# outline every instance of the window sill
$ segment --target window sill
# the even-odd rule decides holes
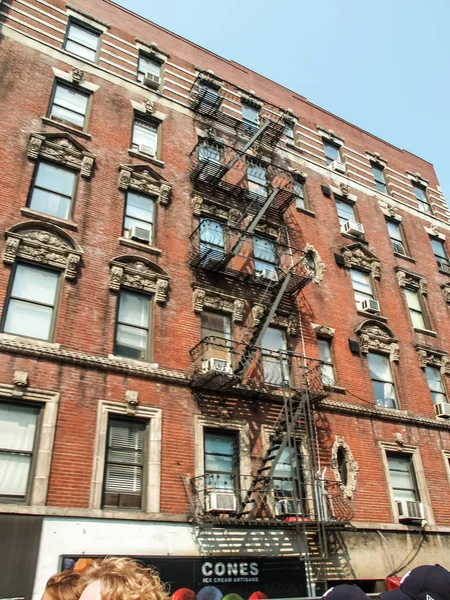
[[[19,212],[24,216],[52,223],[64,228],[70,229],[76,231],[79,229],[76,223],[44,213],[35,210],[27,207],[22,207]]]
[[[417,262],[412,257],[395,252],[393,252],[394,256],[408,261],[413,263]]]
[[[357,236],[346,233],[344,233],[340,231],[341,236],[355,241],[359,242],[363,244],[367,245],[370,243],[363,237]]]
[[[389,319],[379,314],[369,312],[357,309],[357,313],[358,315],[371,318],[377,320],[381,322],[387,323]]]
[[[61,346],[61,344],[38,339],[19,335],[15,334],[4,333],[0,333],[0,340],[15,341],[22,343],[28,343],[34,345],[55,349],[59,349]]]
[[[129,155],[132,156],[145,160],[160,167],[164,167],[165,163],[162,161],[149,155],[140,152],[133,149],[129,149],[128,152]]]
[[[42,121],[43,123],[54,127],[78,136],[88,140],[92,140],[91,135],[83,131],[67,125],[63,123],[47,117],[42,117]]]
[[[297,211],[305,214],[309,216],[316,217],[315,212],[312,211],[308,209],[299,207],[297,205],[296,209]]]
[[[346,388],[340,386],[332,385],[324,385],[324,389],[327,391],[342,394],[346,394]]]
[[[450,270],[444,270],[440,268],[438,269],[439,273],[441,273],[447,276],[450,276]]]
[[[414,327],[414,331],[421,334],[428,335],[432,337],[437,337],[437,333],[431,330],[419,328]]]
[[[158,248],[123,237],[119,237],[119,244],[133,248],[138,249],[149,254],[155,255],[157,256],[161,255],[162,251]]]
[[[300,150],[300,148],[295,142],[287,141],[286,142],[286,146],[290,148],[294,149],[298,151]]]
[[[159,363],[151,363],[148,361],[128,358],[111,354],[108,354],[108,359],[114,360],[118,362],[121,362],[132,365],[143,366],[150,368],[159,369]]]

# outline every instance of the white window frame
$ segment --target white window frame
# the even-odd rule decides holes
[[[139,514],[146,513],[159,513],[160,509],[161,456],[162,425],[162,410],[149,406],[138,405],[131,416],[136,419],[149,421],[146,432],[144,459],[144,465],[143,479],[145,486],[142,490],[142,510],[138,511],[125,510],[127,515],[134,512]],[[106,512],[117,512],[122,515],[125,509],[102,509],[102,500],[109,416],[128,417],[127,404],[101,400],[98,405],[92,481],[89,505],[91,509],[100,509]]]
[[[26,387],[24,392],[17,386],[0,383],[0,399],[14,405],[15,401],[27,403],[41,407],[40,426],[36,432],[35,446],[36,450],[33,453],[33,466],[29,476],[33,479],[29,483],[29,499],[25,501],[25,505],[42,506],[46,504],[54,441],[60,394],[52,391]],[[18,502],[23,505],[24,501]]]
[[[435,524],[430,497],[426,481],[422,462],[419,450],[417,446],[412,446],[404,444],[400,446],[396,443],[379,441],[388,492],[391,508],[393,523],[399,524],[398,512],[390,475],[387,453],[396,453],[404,455],[408,454],[412,456],[413,467],[421,503],[423,504],[424,510],[424,517],[430,526]]]

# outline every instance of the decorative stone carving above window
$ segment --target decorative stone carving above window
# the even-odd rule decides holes
[[[344,140],[340,137],[331,129],[327,130],[319,126],[317,128],[318,132],[321,137],[331,141],[335,144],[338,145],[342,145],[344,144]]]
[[[428,187],[428,180],[421,176],[421,174],[417,172],[415,173],[408,171],[407,170],[407,175],[410,180],[426,188]]]
[[[271,324],[280,327],[285,328],[289,336],[293,337],[297,335],[299,326],[298,321],[296,316],[292,314],[276,313],[272,319]],[[253,327],[257,327],[261,321],[261,319],[264,313],[264,308],[261,304],[255,303],[252,308],[252,317]]]
[[[119,291],[121,287],[126,287],[155,295],[156,302],[161,303],[166,303],[169,283],[169,277],[166,271],[148,259],[131,255],[125,255],[113,259],[110,263],[110,289],[114,291]]]
[[[150,167],[146,165],[121,165],[119,168],[119,182],[118,186],[120,190],[127,191],[130,189],[142,193],[158,197],[159,203],[166,206],[169,202],[172,186],[160,175]]]
[[[163,50],[154,42],[147,42],[144,40],[135,37],[135,39],[138,49],[143,50],[148,56],[157,60],[162,63],[166,61],[170,56],[170,54]]]
[[[255,108],[260,109],[261,109],[263,105],[263,101],[256,97],[251,90],[247,93],[245,93],[241,94],[241,101],[246,104]]]
[[[374,163],[381,166],[384,169],[387,165],[387,161],[383,158],[381,156],[378,152],[372,152],[366,151],[366,154],[370,162]]]
[[[444,299],[447,304],[450,305],[450,283],[444,283],[446,284],[442,284],[441,287]]]
[[[380,207],[382,212],[390,221],[394,221],[398,223],[400,223],[402,219],[401,215],[398,214],[398,209],[396,205],[387,202],[381,201],[380,203]]]
[[[3,256],[3,263],[12,264],[18,259],[23,259],[56,268],[65,272],[65,279],[75,280],[78,273],[78,267],[83,253],[81,249],[67,233],[55,225],[34,221],[27,221],[11,227],[5,234],[6,238],[6,244]]]
[[[389,355],[391,362],[399,362],[399,346],[398,341],[391,330],[385,325],[373,320],[366,320],[357,327],[355,331],[360,341],[360,350],[362,354],[366,354],[370,351],[375,351]]]
[[[408,288],[419,291],[423,295],[427,295],[427,282],[425,278],[418,274],[410,271],[407,271],[398,267],[395,267],[396,274],[399,285],[402,288]]]
[[[348,444],[347,444],[342,436],[337,436],[332,447],[330,465],[336,481],[346,496],[351,499],[356,488],[357,480],[357,474],[359,470],[359,465],[355,460]]]
[[[330,339],[333,338],[335,333],[335,329],[328,327],[328,326],[312,323],[312,326],[315,332],[317,337]]]
[[[429,227],[424,226],[425,231],[427,232],[429,236],[437,238],[443,241],[445,241],[446,237],[444,234],[440,233],[436,224],[435,223],[431,223],[430,222]]]
[[[214,291],[206,290],[199,288],[195,288],[193,292],[193,310],[197,313],[201,313],[206,308],[228,313],[232,315],[232,321],[238,323],[243,322],[245,304],[243,300],[224,294]]]
[[[444,352],[436,349],[425,346],[416,345],[416,351],[418,356],[419,364],[421,368],[432,367],[436,367],[440,369],[442,374],[450,375],[450,359],[448,355]]]
[[[90,178],[92,171],[96,155],[90,152],[69,134],[63,133],[32,133],[30,137],[28,148],[28,158],[32,160],[37,160],[40,158],[52,161],[79,171],[82,177]]]
[[[223,86],[224,82],[216,76],[212,74],[205,72],[201,72],[198,76],[198,81],[218,90]]]
[[[323,279],[326,268],[325,264],[322,260],[318,252],[313,245],[308,243],[303,250],[304,253],[302,257],[302,261],[305,267],[308,274],[312,277],[312,281],[317,284],[321,283]],[[312,262],[314,266],[311,265],[311,261]]]
[[[380,280],[381,274],[381,265],[379,259],[361,243],[353,243],[348,246],[341,248],[341,253],[344,259],[344,266],[347,268],[359,268],[371,272],[373,277]]]

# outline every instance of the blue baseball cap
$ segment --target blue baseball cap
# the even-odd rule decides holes
[[[322,598],[326,598],[326,600],[369,600],[368,596],[356,585],[345,584],[341,584],[332,588],[325,592]]]
[[[448,600],[450,597],[450,571],[439,565],[423,565],[410,570],[401,580],[399,588],[391,591],[380,594],[381,600]]]

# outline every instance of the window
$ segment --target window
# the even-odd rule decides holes
[[[89,98],[89,94],[82,92],[58,81],[55,86],[50,109],[49,117],[74,125],[79,128],[84,129],[86,122],[86,117]]]
[[[320,359],[323,363],[321,367],[322,381],[324,385],[328,385],[333,386],[335,383],[335,377],[332,352],[331,341],[327,339],[318,339],[318,343],[319,353]]]
[[[35,450],[35,441],[39,418],[40,408],[24,405],[1,402],[0,408],[0,498],[14,501],[25,500],[29,489],[30,477],[32,470],[33,454]]]
[[[239,440],[236,433],[216,430],[204,430],[204,466],[205,486],[214,491],[228,491],[233,492],[238,488],[239,466]]]
[[[67,51],[79,57],[83,58],[92,62],[96,62],[100,39],[100,33],[91,28],[80,23],[69,20],[64,47]]]
[[[132,140],[132,149],[152,157],[156,157],[157,153],[158,137],[158,125],[152,122],[136,118],[133,125]]]
[[[153,229],[154,219],[155,201],[151,198],[144,195],[133,192],[128,192],[126,202],[124,224],[123,235],[130,238],[135,236],[135,239],[151,244],[153,240],[154,233]]]
[[[438,239],[434,238],[430,238],[431,244],[439,269],[444,270],[442,271],[450,272],[450,263],[447,252],[444,242]]]
[[[371,163],[372,172],[375,180],[377,190],[383,193],[387,194],[387,187],[384,174],[384,167],[374,163]]]
[[[145,422],[110,417],[108,423],[108,429],[104,479],[103,502],[103,507],[113,507],[133,509],[142,509],[142,498],[144,463],[144,443],[146,428]]]
[[[221,159],[222,151],[221,147],[217,144],[212,143],[207,140],[203,140],[199,146],[199,162],[211,162],[215,164],[221,164]]]
[[[434,367],[426,367],[425,372],[427,379],[428,385],[431,393],[433,404],[448,403],[448,399],[446,393],[444,385],[439,369]]]
[[[76,173],[68,169],[45,162],[39,162],[37,167],[33,184],[29,200],[29,207],[40,212],[64,219],[69,219],[71,215],[72,202],[74,195],[76,179]]]
[[[332,162],[337,161],[341,162],[340,151],[340,147],[337,145],[323,139],[323,146],[325,154],[327,165],[330,165]]]
[[[145,360],[148,358],[149,350],[149,328],[150,306],[150,298],[143,294],[126,290],[121,290],[119,298],[114,355],[136,359]]]
[[[295,143],[294,130],[294,123],[290,121],[286,121],[285,126],[285,131],[286,141],[289,143],[293,144]]]
[[[427,324],[425,320],[422,304],[419,295],[419,291],[406,288],[404,290],[408,307],[409,309],[410,315],[414,328],[427,329]]]
[[[45,340],[51,339],[55,313],[55,303],[58,286],[59,274],[52,270],[19,263],[16,267],[13,277],[13,281],[6,305],[3,332]]]
[[[212,85],[210,85],[204,81],[199,81],[198,86],[198,99],[201,106],[204,107],[214,108],[218,107],[220,102],[219,95],[219,89]]]
[[[397,398],[389,357],[369,352],[368,355],[368,363],[371,377],[373,390],[376,401],[376,405],[388,408],[397,408]]]
[[[396,222],[392,221],[387,221],[387,226],[393,249],[394,252],[401,255],[406,256],[407,254],[403,238],[400,224]]]
[[[429,200],[427,194],[426,188],[421,185],[416,183],[412,183],[413,187],[414,193],[418,202],[419,209],[428,214],[433,214]]]
[[[254,264],[255,272],[259,273],[265,270],[265,272],[273,273],[273,278],[276,279],[278,261],[277,248],[275,242],[263,237],[253,236],[254,256]]]
[[[270,385],[281,386],[289,377],[289,367],[287,353],[287,344],[285,331],[274,327],[268,327],[262,339],[262,360],[263,366],[264,382]]]
[[[157,88],[160,82],[161,76],[161,62],[154,60],[143,54],[139,54],[138,65],[137,81],[143,83],[145,78],[148,76],[154,83]]]
[[[360,310],[362,309],[362,304],[364,300],[376,299],[374,293],[372,282],[370,274],[356,269],[350,269],[350,274],[357,308]]]
[[[207,339],[205,342],[206,346],[204,350],[203,359],[206,360],[213,358],[224,360],[231,365],[231,325],[229,316],[209,311],[203,311],[201,314],[201,340]]]
[[[307,208],[305,200],[305,188],[304,183],[299,181],[295,181],[294,184],[294,194],[296,203],[296,207],[301,209],[305,209]]]
[[[340,227],[349,221],[357,222],[354,209],[354,204],[339,198],[335,199],[337,211],[338,214]]]
[[[250,162],[247,165],[247,173],[248,185],[249,191],[265,198],[267,197],[267,190],[266,171],[265,167],[259,164]]]
[[[387,452],[387,456],[390,478],[395,502],[404,500],[411,501],[420,501],[413,464],[413,456],[408,454],[394,453]]]
[[[244,123],[244,130],[246,133],[253,134],[257,131],[259,123],[259,116],[260,112],[259,108],[252,106],[249,104],[242,102],[241,106],[243,123]]]
[[[203,262],[214,262],[222,259],[224,255],[225,245],[225,240],[224,225],[220,222],[205,218],[200,218],[200,255]]]
[[[273,473],[273,491],[275,500],[290,499],[294,497],[294,491],[297,498],[301,497],[305,498],[306,494],[304,489],[300,490],[298,486],[294,486],[298,489],[293,488],[296,480],[297,460],[302,458],[298,450],[295,446],[295,442],[293,440],[290,447],[289,443],[282,452],[275,466]],[[302,465],[300,460],[299,471],[300,478],[303,474]]]

